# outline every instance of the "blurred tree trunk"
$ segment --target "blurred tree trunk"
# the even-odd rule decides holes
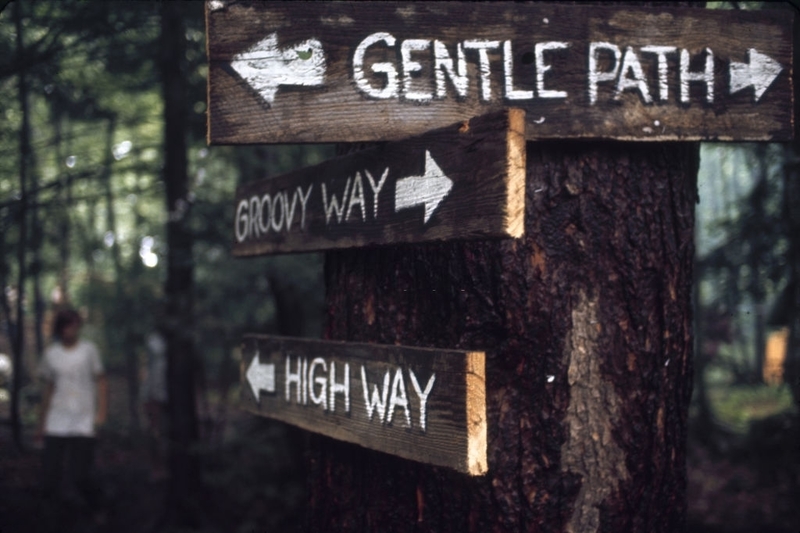
[[[31,153],[27,77],[26,61],[23,35],[22,12],[23,2],[15,2],[13,12],[16,34],[17,57],[19,62],[18,93],[22,114],[22,123],[20,133],[20,166],[19,170],[20,190],[19,212],[18,273],[15,322],[10,330],[13,355],[13,371],[10,410],[13,442],[21,450],[23,446],[20,410],[20,395],[22,378],[25,331],[24,309],[25,285],[26,281],[27,211],[28,198],[27,189],[27,182]]]
[[[32,290],[34,313],[34,336],[37,362],[44,353],[45,343],[43,332],[44,309],[45,303],[41,286],[42,262],[41,253],[43,237],[42,221],[39,217],[39,186],[34,151],[29,147],[29,160],[28,167],[30,186],[28,198],[28,204],[30,208],[30,222],[31,234],[30,238],[31,254],[31,264],[30,273],[32,280]]]
[[[164,175],[168,216],[167,229],[167,277],[165,287],[165,335],[167,344],[168,364],[169,458],[170,478],[165,523],[181,526],[196,526],[202,513],[198,499],[200,484],[199,462],[194,447],[198,439],[198,427],[195,394],[195,361],[193,335],[193,276],[192,235],[189,225],[189,213],[186,133],[187,127],[187,91],[182,64],[185,58],[185,36],[179,2],[166,2],[161,5],[161,71],[164,103],[165,135],[164,143],[165,151]]]
[[[59,102],[53,101],[50,108],[54,132],[54,142],[55,166],[60,179],[59,196],[58,226],[59,235],[58,242],[59,252],[58,285],[61,292],[61,301],[67,304],[70,300],[69,282],[70,238],[70,212],[72,205],[72,186],[71,173],[69,169],[64,170],[65,160],[62,135],[64,119],[64,115],[59,107]]]
[[[784,364],[784,379],[789,386],[798,410],[798,418],[800,418],[800,144],[796,140],[787,150],[784,166],[784,215],[789,243],[788,255],[790,271],[790,279],[786,289],[788,293],[786,300],[788,304],[786,308],[787,314],[785,318],[789,329],[787,344],[786,358]]]
[[[136,342],[132,334],[133,326],[131,322],[129,300],[123,286],[123,279],[125,275],[120,255],[119,238],[116,227],[116,216],[113,191],[111,182],[112,174],[114,134],[117,120],[113,117],[108,120],[106,135],[105,160],[101,178],[103,183],[106,203],[106,229],[113,237],[111,248],[115,282],[115,297],[116,303],[114,307],[112,328],[106,327],[106,332],[114,336],[114,342],[110,342],[109,346],[116,346],[123,350],[125,361],[125,373],[128,397],[129,430],[133,433],[138,433],[140,428],[139,413],[139,401],[138,392],[139,388],[137,354],[135,350]]]
[[[694,342],[693,346],[694,354],[694,397],[697,408],[697,414],[691,421],[693,429],[701,441],[708,442],[708,438],[713,427],[713,419],[708,394],[705,372],[709,361],[709,357],[704,348],[704,329],[701,325],[701,316],[705,310],[701,308],[700,275],[698,261],[694,260],[693,272],[692,296],[694,315],[693,327],[694,335]]]
[[[268,276],[269,287],[274,299],[275,304],[276,326],[276,331],[278,335],[287,336],[303,336],[304,324],[308,321],[302,301],[297,296],[297,290],[293,290],[290,284],[282,282],[279,276],[273,273]]]
[[[749,253],[750,281],[748,289],[753,300],[754,346],[755,361],[751,379],[752,383],[763,383],[763,370],[765,361],[766,343],[765,290],[760,267],[762,263],[769,256],[771,243],[762,233],[752,235]],[[750,208],[753,224],[757,227],[767,223],[765,204],[768,194],[767,144],[760,143],[755,146],[755,162],[756,182],[749,197],[750,203]]]
[[[92,286],[97,284],[100,277],[97,271],[97,263],[95,259],[95,253],[102,244],[102,239],[98,238],[96,214],[97,196],[90,193],[83,200],[85,207],[85,218],[74,219],[75,233],[80,237],[80,245],[87,274],[89,288],[85,292],[85,300],[88,313],[87,321],[91,323],[97,323],[102,320],[97,318],[98,310],[96,291],[92,290]],[[96,179],[95,175],[85,182]],[[99,183],[94,186],[101,186]]]
[[[794,94],[795,140],[786,147],[786,155],[784,159],[784,200],[783,211],[789,243],[788,255],[790,272],[790,279],[786,290],[790,292],[788,299],[788,316],[786,317],[789,328],[786,356],[784,364],[784,379],[789,384],[797,409],[797,420],[800,427],[800,125],[797,120],[800,115],[800,83],[794,83]],[[793,49],[795,58],[800,51],[800,28],[795,25]]]
[[[32,283],[32,292],[34,316],[34,336],[36,361],[38,362],[44,352],[45,344],[43,334],[44,302],[41,285],[42,263],[41,253],[43,237],[42,222],[39,217],[39,181],[35,153],[30,143],[30,107],[26,100],[23,112],[23,129],[27,130],[25,134],[27,141],[27,152],[23,152],[22,156],[27,158],[26,168],[28,185],[28,192],[27,205],[29,209],[29,216],[31,259],[29,273]],[[30,64],[31,60],[30,56],[37,52],[32,46],[30,52],[25,53],[25,61]],[[19,31],[23,31],[21,27],[18,31],[19,44],[24,49],[24,40]],[[21,67],[20,77],[26,76],[25,67]],[[23,367],[19,367],[20,372]],[[28,92],[27,86],[25,92]]]
[[[276,334],[284,336],[301,337],[304,333],[304,325],[308,323],[310,319],[300,298],[296,287],[292,287],[289,283],[281,283],[281,277],[273,273],[268,276],[269,285],[275,304],[275,324]],[[291,425],[273,421],[263,421],[269,424],[277,424],[282,426],[289,454],[297,476],[301,479],[304,475],[304,452],[307,447],[307,432]]]
[[[313,435],[309,455],[310,502],[307,516],[308,531],[453,532],[525,531],[586,533],[595,531],[672,532],[685,529],[687,420],[692,381],[692,286],[694,211],[699,153],[696,145],[684,143],[588,143],[563,141],[528,143],[525,236],[519,240],[460,242],[339,251],[326,254],[327,339],[432,347],[486,350],[489,474],[474,478]]]

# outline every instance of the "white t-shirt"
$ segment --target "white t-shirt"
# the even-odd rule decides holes
[[[47,349],[41,362],[38,373],[40,377],[54,383],[54,391],[45,421],[44,431],[46,435],[59,436],[94,436],[94,424],[96,408],[96,388],[95,379],[104,372],[97,348],[93,343],[80,340],[74,347],[66,348],[58,341]]]

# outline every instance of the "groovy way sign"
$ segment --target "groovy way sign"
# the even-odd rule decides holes
[[[239,256],[319,250],[404,242],[417,242],[461,238],[519,237],[523,232],[525,165],[524,113],[517,109],[509,109],[452,125],[418,136],[353,153],[276,177],[246,183],[237,189],[233,254]]]
[[[527,4],[496,2],[306,2],[300,3],[211,0],[207,1],[209,68],[209,143],[347,142],[400,139],[509,106],[526,111],[526,138],[611,138],[633,140],[784,140],[791,137],[793,11],[729,11],[688,8],[648,8]]]

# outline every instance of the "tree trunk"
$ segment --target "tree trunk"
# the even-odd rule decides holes
[[[34,313],[34,333],[36,362],[38,362],[45,350],[45,342],[43,332],[43,327],[45,304],[41,286],[42,263],[41,252],[43,236],[42,222],[39,217],[38,199],[39,195],[39,186],[35,166],[35,160],[33,151],[29,149],[29,173],[30,185],[28,203],[30,207],[31,251],[31,264],[30,273],[32,280],[32,290]]]
[[[784,363],[784,380],[789,385],[795,404],[798,409],[798,421],[800,421],[800,146],[796,141],[792,146],[788,147],[784,165],[784,200],[783,211],[789,243],[788,259],[789,263],[789,282],[785,290],[789,293],[787,297],[787,312],[786,321],[789,328],[787,343],[786,357]]]
[[[784,194],[783,215],[789,240],[788,258],[790,271],[789,283],[786,290],[790,290],[787,320],[789,328],[786,355],[784,363],[784,378],[792,393],[797,410],[797,426],[800,427],[800,125],[795,121],[795,141],[786,147],[787,152],[784,161]],[[800,117],[800,84],[795,83],[794,88],[794,117]],[[793,51],[795,55],[800,52],[800,32],[796,25],[794,33]]]
[[[109,342],[109,346],[115,346],[124,352],[125,360],[125,372],[128,397],[129,431],[135,434],[140,430],[138,391],[139,387],[137,355],[135,349],[135,340],[131,334],[132,328],[128,314],[130,310],[127,304],[128,298],[123,287],[124,272],[120,255],[119,236],[116,230],[116,216],[112,186],[113,142],[116,121],[113,117],[108,120],[106,136],[107,142],[103,172],[101,179],[103,183],[106,203],[106,228],[113,236],[111,247],[115,284],[115,297],[116,303],[113,314],[113,323],[111,328],[106,327],[106,332],[112,334],[115,342]]]
[[[22,113],[22,124],[20,132],[20,193],[18,259],[18,274],[15,328],[10,332],[13,355],[13,369],[11,393],[11,423],[13,441],[19,450],[23,447],[20,411],[20,396],[22,379],[25,331],[24,308],[26,273],[27,219],[27,177],[31,155],[29,117],[28,92],[25,63],[25,56],[22,19],[22,2],[17,2],[13,10],[16,33],[17,50],[20,67],[18,84],[20,104]]]
[[[694,335],[693,347],[694,361],[694,398],[697,412],[691,421],[695,436],[702,441],[707,443],[713,429],[714,422],[708,392],[705,372],[709,362],[709,354],[705,351],[703,343],[703,329],[699,321],[699,316],[703,314],[700,286],[700,273],[696,260],[693,266],[692,296],[694,315],[693,327]]]
[[[752,318],[754,326],[753,347],[755,360],[751,380],[754,384],[763,384],[763,375],[766,352],[766,344],[765,289],[760,267],[765,258],[769,256],[769,242],[761,235],[752,235],[748,257],[750,269],[749,292],[753,302],[753,311]],[[767,144],[761,143],[756,145],[754,155],[756,160],[755,167],[757,173],[756,182],[750,195],[750,207],[753,221],[758,227],[766,224],[765,202],[768,195],[768,179]]]
[[[168,361],[167,379],[169,398],[169,452],[170,485],[167,494],[166,523],[187,526],[195,526],[201,510],[197,498],[200,481],[198,458],[192,448],[198,440],[198,427],[194,384],[195,370],[193,332],[193,273],[192,236],[189,224],[189,215],[186,131],[186,85],[182,65],[185,54],[184,32],[179,3],[165,2],[161,7],[162,60],[161,65],[165,122],[165,155],[164,174],[168,215],[167,232],[167,277],[165,287],[165,318],[164,322]]]
[[[65,162],[63,147],[62,132],[64,120],[64,114],[59,107],[59,102],[51,102],[51,113],[54,130],[54,143],[55,167],[59,176],[60,184],[58,193],[59,199],[58,213],[56,218],[59,230],[59,254],[58,283],[61,299],[59,303],[66,303],[70,302],[69,279],[70,242],[70,212],[72,205],[72,194],[71,171],[63,169]]]
[[[308,531],[453,532],[525,531],[586,533],[595,531],[680,532],[685,524],[687,415],[691,392],[693,231],[698,150],[695,144],[541,142],[528,144],[525,237],[514,240],[385,247],[327,253],[326,262],[327,338],[429,347],[485,350],[489,474],[474,478],[314,436],[309,453],[310,503],[308,513]]]

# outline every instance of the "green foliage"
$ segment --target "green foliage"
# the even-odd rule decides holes
[[[758,351],[763,350],[765,330],[770,307],[788,283],[789,267],[787,254],[790,238],[784,212],[785,194],[783,183],[784,147],[774,144],[709,144],[702,144],[698,186],[701,199],[697,209],[696,244],[697,249],[696,280],[698,285],[697,328],[699,356],[724,369],[739,382],[757,380],[760,373],[758,366]]]
[[[713,411],[720,422],[742,434],[747,433],[751,422],[769,417],[781,413],[792,412],[794,408],[791,393],[787,387],[775,387],[759,385],[753,386],[736,386],[712,387],[709,391],[709,397]]]
[[[159,3],[143,2],[91,2],[39,0],[23,6],[24,50],[18,51],[9,9],[0,14],[0,87],[6,95],[18,95],[17,79],[24,65],[29,85],[35,187],[25,199],[18,194],[19,135],[22,119],[18,97],[0,100],[0,226],[3,232],[0,266],[10,287],[16,282],[15,254],[20,245],[31,251],[31,242],[20,243],[18,229],[22,207],[39,206],[37,227],[42,231],[40,278],[48,310],[58,303],[50,297],[59,292],[88,315],[87,331],[99,342],[110,368],[122,368],[129,349],[140,352],[145,335],[156,327],[161,307],[166,258],[165,226],[167,219],[162,169],[164,124],[159,65],[161,60]],[[195,340],[206,368],[222,364],[245,331],[277,332],[274,286],[291,287],[302,310],[295,312],[305,334],[319,335],[321,328],[322,279],[320,255],[240,260],[230,257],[233,199],[237,183],[279,174],[297,167],[315,163],[332,155],[331,146],[210,147],[205,144],[206,77],[203,2],[181,3],[187,49],[181,71],[188,84],[186,99],[188,160],[190,180],[187,215],[193,235]],[[33,320],[33,304],[28,300],[26,320]]]

